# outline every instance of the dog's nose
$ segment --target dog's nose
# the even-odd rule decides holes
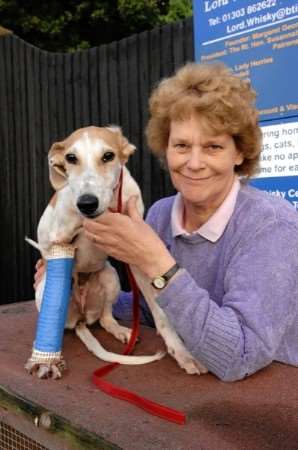
[[[93,195],[89,194],[84,194],[78,198],[77,205],[78,208],[83,215],[90,217],[95,217],[95,213],[98,207],[99,203],[97,197]]]

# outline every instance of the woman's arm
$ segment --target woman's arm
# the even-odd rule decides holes
[[[233,256],[225,272],[225,293],[220,306],[212,300],[205,289],[201,289],[187,271],[182,269],[160,294],[157,300],[190,352],[222,380],[227,381],[239,380],[266,366],[274,360],[286,331],[297,317],[298,300],[298,285],[297,281],[298,265],[297,251],[298,247],[297,230],[276,222],[264,227],[251,242],[247,240]]]

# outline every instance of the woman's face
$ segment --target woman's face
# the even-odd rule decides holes
[[[230,190],[234,180],[234,169],[235,165],[239,165],[243,162],[243,158],[236,148],[234,140],[230,135],[226,134],[215,136],[208,132],[206,126],[202,126],[199,116],[193,115],[189,119],[182,121],[171,121],[169,138],[166,156],[168,166],[172,182],[177,190],[182,194],[186,211],[188,206],[196,207],[209,212],[211,215],[223,201]]]

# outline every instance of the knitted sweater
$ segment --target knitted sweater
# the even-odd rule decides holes
[[[175,197],[169,197],[158,201],[150,208],[146,220],[159,235],[181,268],[176,275],[157,297],[157,302],[164,311],[188,350],[212,372],[224,381],[232,381],[241,379],[270,364],[273,360],[298,366],[298,214],[288,202],[270,196],[266,193],[244,184],[238,193],[235,208],[223,234],[219,240],[212,242],[197,234],[181,235],[173,238],[171,223],[171,211]],[[127,295],[122,294],[114,310],[116,317],[128,319],[131,309],[128,303]],[[149,316],[143,304],[144,316]]]

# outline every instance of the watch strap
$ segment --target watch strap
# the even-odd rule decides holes
[[[158,289],[162,289],[167,285],[169,281],[175,274],[179,269],[180,268],[178,264],[176,262],[167,272],[160,276],[158,276],[153,279],[151,284],[156,288]]]
[[[163,278],[168,282],[175,274],[179,269],[180,268],[178,264],[176,262],[166,273],[162,275],[162,279]]]

